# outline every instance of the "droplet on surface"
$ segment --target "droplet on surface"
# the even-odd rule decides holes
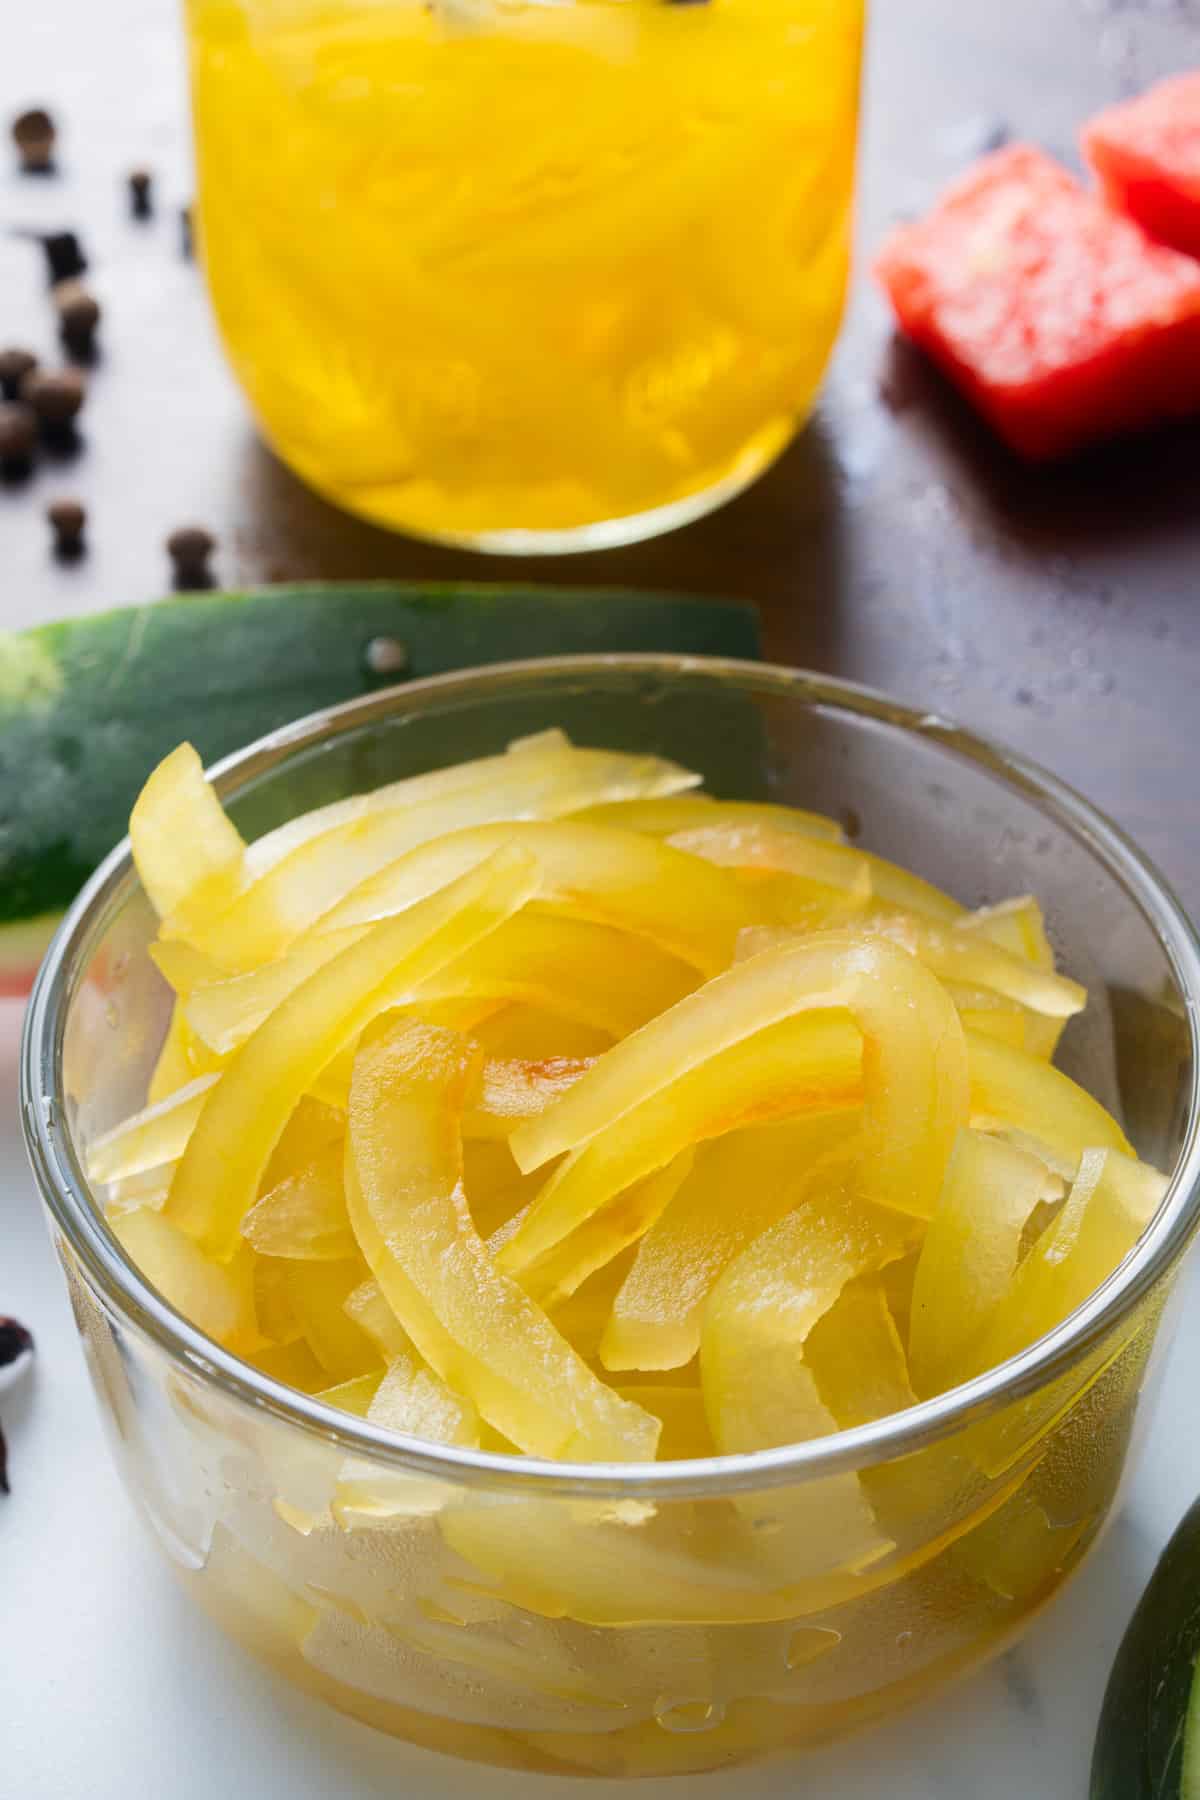
[[[792,1670],[805,1667],[831,1651],[841,1642],[841,1633],[834,1629],[824,1627],[802,1626],[792,1633],[785,1650],[785,1662],[788,1669]]]
[[[694,1733],[713,1729],[723,1721],[725,1710],[724,1703],[705,1700],[672,1700],[661,1696],[655,1705],[654,1714],[658,1724],[665,1730],[677,1733]]]

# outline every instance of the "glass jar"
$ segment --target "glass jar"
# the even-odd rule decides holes
[[[698,516],[745,486],[780,452],[809,411],[838,326],[848,269],[863,0],[188,0],[201,250],[223,341],[264,434],[283,459],[327,498],[387,526],[480,549],[520,552],[592,548],[633,540]]]
[[[1140,1153],[1174,1175],[1160,1212],[1131,1256],[1063,1326],[1012,1362],[902,1414],[799,1446],[711,1461],[619,1466],[555,1464],[407,1441],[278,1384],[217,1347],[175,1314],[125,1259],[93,1203],[81,1166],[84,1146],[140,1102],[166,1024],[168,993],[145,951],[155,922],[122,845],[80,896],[43,968],[30,1007],[21,1073],[28,1140],[112,1445],[130,1494],[182,1581],[241,1642],[303,1687],[353,1715],[422,1745],[523,1768],[625,1776],[693,1772],[838,1734],[907,1702],[1008,1643],[1083,1557],[1114,1503],[1163,1311],[1200,1207],[1195,1041],[1200,945],[1161,881],[1117,831],[1062,785],[945,723],[832,681],[749,664],[632,657],[544,661],[419,682],[317,715],[226,761],[217,783],[249,837],[344,793],[499,748],[515,737],[558,724],[584,743],[651,750],[697,766],[718,795],[787,801],[843,815],[873,848],[903,860],[974,905],[1027,889],[1041,896],[1061,962],[1091,989],[1089,1010],[1067,1028],[1059,1061],[1117,1111]],[[895,1543],[882,1560],[854,1563],[833,1528],[858,1482]]]

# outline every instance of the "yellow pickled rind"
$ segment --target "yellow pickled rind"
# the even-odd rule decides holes
[[[867,1570],[877,1588],[883,1587],[928,1564],[1002,1511],[1036,1466],[1037,1451],[1015,1470],[1007,1469],[996,1478],[982,1470],[959,1435],[902,1458],[862,1470],[859,1483],[879,1529],[894,1541],[895,1552]],[[814,1330],[805,1351],[839,1429],[852,1428],[874,1418],[902,1411],[916,1403],[902,1344],[886,1303],[885,1280],[866,1278],[849,1285],[839,1301]]]
[[[302,1172],[330,1146],[344,1142],[346,1123],[344,1110],[326,1104],[310,1095],[300,1097],[275,1145],[264,1171],[260,1192],[265,1193]]]
[[[1014,1474],[1008,1468],[998,1482],[983,1471],[959,1435],[901,1459],[862,1471],[861,1484],[879,1527],[895,1540],[898,1555],[880,1565],[892,1579],[966,1536],[1003,1508],[1030,1471],[1030,1460]],[[887,1290],[895,1262],[882,1272],[853,1280],[810,1333],[804,1354],[838,1429],[849,1429],[908,1409],[918,1400]]]
[[[344,1152],[340,1142],[333,1142],[309,1164],[269,1190],[253,1204],[240,1225],[243,1238],[261,1255],[321,1261],[338,1261],[353,1255],[357,1247],[346,1211],[343,1174]]]
[[[555,1155],[580,1147],[639,1105],[714,1056],[798,1012],[849,1010],[874,977],[886,976],[921,990],[938,1025],[946,1026],[953,1042],[957,1021],[938,986],[920,972],[913,974],[914,960],[884,943],[865,943],[851,934],[832,933],[776,946],[737,965],[616,1046],[562,1100],[513,1134],[512,1147],[518,1163],[525,1169],[538,1167]],[[905,1004],[898,1000],[891,1012],[898,1015]]]
[[[842,1477],[822,1477],[801,1496],[793,1486],[749,1496],[718,1518],[706,1507],[678,1502],[659,1513],[648,1507],[494,1498],[461,1493],[440,1513],[438,1523],[446,1544],[471,1566],[461,1581],[467,1591],[493,1596],[535,1614],[598,1626],[766,1623],[803,1618],[868,1594],[936,1555],[943,1544],[932,1539],[903,1558],[877,1554],[887,1543],[863,1516],[861,1495],[852,1494],[845,1525],[839,1522],[848,1494]],[[866,1559],[863,1568],[847,1567],[836,1560],[847,1541]],[[798,1528],[784,1529],[787,1501],[797,1499]]]
[[[557,1709],[564,1720],[578,1721],[580,1708],[599,1710],[600,1719],[593,1721],[596,1730],[620,1730],[630,1723],[632,1717],[644,1716],[646,1702],[633,1714],[619,1677],[605,1681],[569,1655],[567,1647],[556,1642],[546,1626],[526,1643],[515,1637],[513,1621],[468,1623],[429,1617],[406,1620],[396,1631],[406,1642],[443,1664],[457,1665],[490,1688],[500,1681],[506,1688],[523,1685],[528,1688],[528,1701],[514,1716],[528,1719],[530,1703],[544,1711],[546,1701],[567,1703]]]
[[[366,1270],[358,1253],[336,1262],[289,1259],[286,1263],[287,1295],[294,1315],[311,1350],[335,1382],[344,1382],[379,1368],[380,1354],[376,1343],[346,1311],[345,1301],[366,1277]]]
[[[149,899],[161,920],[186,904],[197,909],[218,908],[232,896],[241,874],[245,844],[225,813],[205,777],[199,757],[191,744],[183,743],[167,756],[150,775],[133,808],[130,820],[130,840],[134,862]]]
[[[714,1438],[723,1453],[742,1453],[796,1442],[835,1429],[802,1360],[807,1337],[852,1280],[905,1254],[920,1235],[914,1220],[858,1198],[863,1173],[856,1159],[835,1151],[842,1168],[831,1172],[828,1186],[761,1235],[730,1264],[712,1291],[704,1317],[700,1361],[706,1407]]]
[[[536,858],[542,871],[539,906],[567,912],[572,918],[610,926],[644,937],[703,973],[711,974],[729,965],[740,929],[754,921],[754,910],[733,875],[651,838],[565,819],[552,822],[505,822],[452,832],[385,866],[324,915],[313,930],[316,935],[369,923],[401,911],[502,848],[520,848]]]
[[[912,1294],[919,1251],[913,1251],[907,1256],[887,1265],[879,1276],[886,1294],[889,1308],[902,1344],[907,1344],[909,1332]]]
[[[482,1423],[472,1403],[437,1377],[411,1345],[392,1359],[382,1378],[377,1379],[364,1410],[369,1422],[401,1436],[425,1442],[478,1448]],[[375,1526],[394,1518],[411,1518],[416,1512],[437,1510],[443,1498],[437,1485],[405,1471],[392,1472],[375,1462],[351,1459],[343,1466],[331,1505],[332,1516],[343,1530]]]
[[[861,851],[870,869],[873,892],[881,902],[951,924],[962,916],[966,909],[940,889],[906,869],[869,851]]]
[[[869,899],[872,890],[869,864],[861,853],[846,846],[807,837],[802,833],[754,823],[702,823],[672,834],[667,842],[705,861],[733,869],[787,873],[824,891],[834,890]]]
[[[678,1385],[641,1383],[625,1386],[618,1384],[617,1391],[655,1415],[663,1424],[658,1449],[658,1460],[693,1460],[711,1457],[715,1452],[701,1389],[693,1382]]]
[[[967,1066],[965,1044],[956,1012],[937,981],[912,957],[888,943],[833,932],[769,950],[733,968],[619,1044],[554,1105],[518,1129],[510,1139],[516,1161],[527,1170],[556,1154],[587,1144],[650,1095],[656,1095],[716,1055],[797,1013],[844,1008],[854,1016],[862,1034],[863,1129],[870,1143],[863,1164],[866,1197],[928,1219],[933,1212],[953,1138],[967,1117]],[[565,1208],[550,1186],[505,1250],[506,1266],[516,1268],[563,1236]]]
[[[1056,966],[1039,905],[1029,896],[971,912],[918,876],[849,843],[831,818],[689,792],[697,778],[660,758],[579,749],[551,730],[487,758],[334,803],[244,847],[186,745],[156,770],[134,814],[137,862],[164,923],[151,953],[176,1000],[143,1111],[91,1144],[86,1161],[115,1234],[175,1307],[262,1372],[388,1431],[428,1442],[575,1460],[677,1460],[779,1447],[862,1426],[1016,1353],[1070,1314],[1129,1252],[1160,1201],[1163,1179],[1134,1160],[1117,1120],[1050,1062],[1061,1029],[1087,998]],[[1045,1393],[898,1463],[742,1495],[723,1509],[489,1500],[404,1471],[344,1463],[330,1500],[339,1536],[419,1521],[464,1559],[427,1614],[375,1633],[406,1666],[454,1665],[457,1681],[503,1680],[535,1707],[592,1709],[564,1760],[610,1767],[604,1734],[662,1733],[646,1711],[629,1723],[569,1658],[551,1668],[496,1624],[504,1607],[580,1630],[777,1624],[795,1637],[776,1697],[787,1700],[801,1663],[828,1653],[827,1610],[882,1592],[950,1549],[961,1578],[1021,1604],[1057,1579],[1083,1537],[1058,1529],[1033,1472],[1050,1433],[1116,1365],[1133,1367],[1149,1337],[1131,1331]],[[738,1694],[734,1661],[705,1649],[695,1670],[696,1710]]]
[[[623,1250],[636,1242],[652,1227],[673,1200],[694,1163],[691,1149],[683,1151],[665,1167],[615,1196],[545,1254],[522,1270],[521,1286],[548,1311],[576,1292],[586,1279],[612,1261]]]
[[[863,922],[867,933],[887,938],[917,957],[944,983],[966,989],[978,989],[1060,1024],[1085,1009],[1087,992],[1080,984],[1038,965],[990,940],[982,931],[965,929],[973,923],[973,916],[947,924],[907,911],[874,903]],[[783,934],[766,927],[744,932],[738,955],[744,955],[745,939],[758,937],[758,948],[772,947],[771,938],[783,942]],[[865,858],[861,858],[861,872],[867,883],[863,903],[870,898],[870,872]],[[806,857],[817,858],[830,852],[820,845],[806,848]],[[703,834],[687,834],[671,841],[686,847]],[[836,893],[836,889],[826,888],[824,894]]]
[[[1023,1150],[978,1132],[964,1130],[954,1147],[942,1193],[918,1260],[911,1305],[909,1352],[914,1386],[924,1397],[942,1391],[964,1377],[970,1351],[985,1333],[1016,1272],[1024,1229],[1046,1191],[1046,1166]]]
[[[980,908],[957,921],[962,932],[980,935],[1018,956],[1023,956],[1038,969],[1054,972],[1055,960],[1040,905],[1033,896],[1022,896],[991,906]],[[1028,1019],[1023,1047],[1029,1053],[1049,1062],[1054,1055],[1065,1021],[1048,1017]]]
[[[972,1349],[964,1374],[974,1375],[1019,1353],[1062,1322],[1095,1291],[1135,1245],[1156,1212],[1166,1188],[1166,1179],[1153,1169],[1111,1149],[1087,1151],[1065,1203],[1021,1263],[983,1338]],[[1114,1340],[1109,1337],[1064,1376],[972,1430],[972,1451],[982,1468],[993,1474],[1005,1473],[1020,1458],[1035,1453],[1058,1424],[1128,1352],[1144,1355],[1154,1329],[1140,1316]]]
[[[539,1184],[538,1176],[523,1176],[514,1163],[504,1137],[465,1137],[468,1114],[464,1114],[463,1179],[472,1218],[481,1237],[488,1243],[522,1211],[532,1198]]]
[[[325,1404],[351,1413],[363,1418],[367,1417],[375,1396],[385,1378],[383,1372],[376,1370],[368,1374],[352,1378],[330,1387],[319,1389],[313,1397]]]
[[[245,1359],[255,1368],[272,1379],[311,1395],[329,1389],[329,1372],[319,1363],[305,1340],[299,1338],[287,1344],[268,1343],[259,1349],[243,1353]]]
[[[1041,1143],[1057,1158],[1073,1168],[1089,1147],[1105,1146],[1133,1153],[1118,1123],[1090,1094],[1064,1074],[1035,1055],[1010,1048],[996,1040],[973,1033],[968,1036],[971,1124],[978,1129],[1018,1127],[1028,1141]]]
[[[798,1204],[815,1162],[827,1151],[846,1141],[859,1125],[858,1111],[844,1110],[728,1133],[701,1150],[692,1172],[660,1218],[642,1237],[632,1266],[615,1299],[601,1345],[601,1359],[607,1369],[665,1370],[684,1366],[699,1350],[703,1314],[711,1289],[729,1262],[754,1239]]]
[[[121,1214],[142,1209],[161,1212],[165,1204],[175,1166],[173,1162],[115,1179],[107,1184],[104,1206],[105,1216],[111,1219]]]
[[[1034,1018],[1025,1007],[994,992],[943,979],[943,986],[954,1004],[965,1031],[995,1038],[1012,1048],[1023,1051],[1028,1047],[1031,1024],[1047,1022]]]
[[[227,973],[219,962],[209,955],[182,941],[164,940],[160,937],[148,947],[151,959],[179,998],[186,1000],[196,989],[226,979]]]
[[[581,821],[632,829],[651,836],[669,837],[697,826],[768,826],[833,843],[843,843],[844,833],[837,821],[824,815],[785,806],[758,803],[719,801],[700,793],[688,793],[662,799],[618,802],[590,807],[577,815]]]
[[[636,1247],[631,1245],[584,1282],[576,1292],[553,1309],[554,1324],[589,1363],[599,1363],[599,1346],[610,1316],[614,1299],[630,1268]]]
[[[1095,1520],[1088,1516],[1066,1523],[1055,1523],[1044,1508],[1023,1488],[1008,1503],[960,1541],[954,1552],[956,1562],[1006,1601],[1028,1602],[1053,1588],[1083,1537],[1094,1527]]]
[[[575,751],[569,748],[501,758],[491,781],[463,786],[435,801],[403,806],[371,806],[369,796],[360,812],[288,849],[222,910],[210,911],[199,920],[194,907],[163,922],[164,937],[180,937],[234,971],[280,955],[297,937],[343,901],[346,895],[410,852],[446,834],[507,820],[557,818],[597,799],[675,789],[694,780],[687,772],[651,757],[627,757],[616,753]]]
[[[1035,896],[1025,895],[1011,898],[997,904],[980,907],[958,918],[957,929],[979,935],[1025,959],[1039,969],[1054,971],[1055,960],[1046,929],[1044,916]]]
[[[572,1181],[581,1180],[615,1155],[619,1160],[618,1186],[627,1185],[655,1161],[651,1149],[635,1162],[634,1139],[661,1145],[664,1157],[686,1144],[745,1123],[756,1107],[761,1117],[807,1107],[854,1106],[861,1100],[861,1034],[847,1016],[830,1012],[784,1022],[735,1048],[678,1084],[666,1097],[642,1103],[624,1121],[617,1151],[592,1154],[590,1145],[571,1162]],[[968,1031],[971,1119],[979,1127],[1010,1129],[1023,1119],[1030,1121],[1029,1141],[1043,1145],[1048,1157],[1073,1168],[1089,1143],[1127,1144],[1119,1126],[1087,1092],[1041,1059]],[[699,1097],[711,1090],[711,1112],[702,1113]],[[513,1134],[514,1152],[524,1142],[523,1127]],[[603,1062],[588,1077],[609,1073]],[[550,1115],[544,1112],[532,1123],[539,1127]]]
[[[464,1136],[489,1139],[506,1139],[522,1119],[536,1116],[577,1081],[593,1059],[559,1056],[540,1060],[490,1057],[482,1067],[477,1091],[463,1116]],[[508,1152],[507,1163],[518,1173]]]
[[[814,1558],[821,1572],[843,1570],[857,1575],[886,1560],[897,1546],[881,1527],[859,1475],[849,1472],[779,1489],[764,1497],[736,1498],[733,1504],[756,1535],[758,1554],[765,1566],[776,1569],[781,1580],[792,1580],[805,1569],[805,1558]],[[835,1417],[822,1402],[812,1370],[797,1357],[786,1364],[785,1387],[776,1394],[773,1406],[754,1423],[790,1432],[780,1443],[800,1442],[831,1435],[839,1429]],[[732,1446],[713,1431],[714,1442],[723,1454],[732,1454]],[[706,1388],[706,1413],[712,1426],[712,1412]],[[757,1429],[745,1435],[757,1438]]]
[[[193,962],[196,955],[188,946],[166,943],[157,947],[154,960],[177,991],[183,994],[186,1019],[193,1032],[217,1054],[227,1055],[238,1048],[291,994],[346,949],[366,936],[370,927],[364,926],[326,935],[301,945],[279,960],[268,962],[241,974],[229,975],[206,959],[203,975]]]
[[[391,1309],[377,1282],[371,1276],[348,1293],[343,1303],[343,1309],[351,1319],[374,1343],[383,1361],[389,1365],[402,1355],[416,1355],[411,1340]]]
[[[861,1173],[856,1155],[840,1149],[828,1156],[829,1178],[822,1191],[761,1235],[729,1265],[713,1290],[705,1314],[699,1361],[705,1407],[714,1442],[723,1454],[746,1453],[829,1435],[839,1429],[803,1356],[808,1337],[851,1280],[904,1254],[917,1234],[913,1221],[856,1199]],[[861,1571],[887,1558],[896,1545],[880,1528],[858,1477],[850,1473],[734,1502],[757,1536],[762,1558],[782,1574],[794,1573],[818,1546],[820,1569]]]
[[[152,1106],[170,1097],[194,1078],[195,1072],[192,1067],[188,1049],[190,1033],[182,1008],[178,1002],[173,1005],[167,1031],[147,1087],[147,1104]]]
[[[254,1304],[252,1267],[247,1252],[223,1266],[206,1257],[181,1231],[155,1211],[140,1208],[109,1219],[110,1230],[139,1270],[175,1310],[211,1337],[231,1349],[253,1348],[259,1340]]]
[[[521,851],[499,851],[492,859],[395,919],[386,919],[296,989],[250,1037],[207,1094],[173,1181],[167,1204],[168,1215],[211,1254],[228,1255],[236,1245],[242,1218],[253,1202],[264,1168],[294,1107],[326,1064],[377,1014],[400,973],[430,974],[494,929],[537,890],[538,866]]]
[[[504,1003],[471,1028],[471,1034],[491,1058],[541,1063],[568,1060],[587,1062],[609,1049],[613,1040],[610,1034],[521,1003]]]
[[[522,1001],[617,1036],[634,1029],[693,989],[698,979],[693,969],[644,940],[593,922],[529,911],[509,919],[494,944],[484,943],[430,979],[398,982],[389,1003],[427,1006],[444,1001]],[[210,980],[189,986],[185,1004],[187,1023],[212,1050],[225,1056],[240,1045],[284,999],[344,949],[361,940],[371,926],[361,922],[305,938],[280,959],[234,977],[209,969]],[[160,945],[156,958],[168,977],[179,983],[180,945]],[[615,966],[622,968],[623,981],[614,983],[609,972]]]
[[[693,1145],[747,1125],[803,1113],[857,1107],[861,1097],[861,1038],[848,1019],[823,1011],[790,1018],[719,1053],[645,1101],[566,1159],[549,1175],[519,1229],[522,1237],[501,1251],[503,1264],[517,1271],[546,1252],[613,1197]]]
[[[1038,1014],[1061,1022],[1083,1010],[1087,1001],[1086,991],[1080,984],[1040,967],[964,928],[962,920],[949,927],[907,912],[878,910],[868,920],[868,930],[887,936],[915,955],[943,981],[953,981],[991,991]]]
[[[352,1086],[346,1176],[350,1219],[367,1261],[389,1303],[425,1359],[450,1386],[469,1397],[485,1419],[529,1454],[599,1460],[637,1460],[653,1458],[659,1421],[612,1393],[593,1373],[519,1286],[497,1270],[471,1219],[462,1180],[460,1114],[474,1075],[474,1054],[457,1035],[402,1021],[367,1044],[357,1058]]]
[[[371,1422],[402,1434],[429,1441],[467,1446],[479,1444],[480,1419],[469,1402],[452,1390],[418,1358],[415,1353],[395,1357],[373,1396],[367,1416]]]
[[[1166,1189],[1166,1179],[1156,1171],[1112,1148],[1085,1151],[1075,1181],[1062,1208],[1018,1268],[1007,1293],[997,1305],[982,1340],[967,1358],[967,1373],[974,1374],[1014,1356],[1061,1323],[1094,1292],[1130,1252],[1153,1217]]]
[[[84,1155],[88,1179],[101,1183],[112,1182],[177,1160],[183,1154],[208,1097],[218,1078],[215,1074],[200,1076],[93,1141]]]
[[[969,1429],[964,1438],[979,1467],[992,1475],[1003,1475],[1020,1463],[1053,1453],[1058,1457],[1057,1432],[1070,1430],[1084,1462],[1098,1437],[1105,1436],[1116,1421],[1127,1436],[1135,1402],[1169,1290],[1155,1289],[1124,1322],[1063,1375]],[[1119,1473],[1120,1464],[1098,1465],[1097,1476],[1103,1468],[1110,1477]]]
[[[754,868],[735,868],[733,872],[756,915],[769,923],[748,928],[739,935],[736,961],[798,933],[839,929],[862,920],[870,909],[872,894],[870,872],[864,858],[857,874],[845,888],[784,871]],[[752,947],[755,936],[761,940]]]
[[[294,1344],[303,1338],[303,1327],[292,1302],[287,1261],[270,1256],[256,1255],[253,1260],[252,1287],[256,1319],[259,1331],[273,1346],[283,1347]]]
[[[873,1273],[851,1281],[828,1312],[813,1326],[804,1351],[821,1396],[841,1431],[905,1410],[916,1402],[907,1359],[882,1276]]]
[[[507,778],[513,771],[513,758],[528,754],[540,756],[546,751],[570,748],[569,739],[561,731],[553,730],[511,743],[504,752],[394,781],[368,792],[347,797],[299,815],[256,840],[246,851],[246,880],[256,880],[304,843],[373,813],[408,809],[448,800],[468,789],[486,787],[493,777]]]
[[[617,1037],[636,1029],[692,991],[699,982],[695,970],[643,937],[596,922],[545,913],[537,904],[508,920],[498,933],[431,980],[412,996],[415,1005],[444,998],[486,998],[520,1002]]]
[[[711,835],[692,839],[693,852],[733,866],[785,869],[847,892],[856,892],[865,874],[868,894],[884,905],[902,908],[928,918],[951,924],[964,916],[966,910],[949,896],[911,872],[871,852],[831,841],[828,854],[818,859],[825,845],[814,845],[810,851],[790,843],[786,821],[792,809],[752,807],[731,809],[736,816],[726,819],[714,817],[727,811],[720,802],[716,806],[687,819],[678,832],[669,834],[675,841],[687,842],[686,834],[694,830]],[[688,796],[688,801],[699,801],[703,796]],[[724,834],[713,827],[728,826]]]

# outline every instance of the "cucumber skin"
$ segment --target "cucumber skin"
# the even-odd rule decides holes
[[[1092,1763],[1090,1800],[1189,1800],[1181,1791],[1184,1724],[1200,1649],[1200,1504],[1198,1500],[1184,1517],[1164,1553],[1125,1633],[1105,1694]]]
[[[132,802],[153,765],[183,738],[190,738],[209,763],[312,711],[403,681],[472,665],[554,654],[654,651],[754,658],[759,652],[756,612],[744,603],[616,590],[497,585],[370,582],[305,584],[181,597],[0,636],[0,991],[21,991],[37,964],[28,937],[42,938],[104,855],[124,836]],[[368,644],[378,636],[399,638],[409,657],[403,674],[373,672],[364,658]]]

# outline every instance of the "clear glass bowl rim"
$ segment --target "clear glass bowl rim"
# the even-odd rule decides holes
[[[294,753],[394,713],[529,690],[538,680],[573,685],[616,673],[660,680],[700,676],[773,699],[861,717],[921,739],[1002,779],[1084,845],[1123,887],[1153,930],[1184,998],[1193,1064],[1183,1147],[1158,1214],[1134,1251],[1069,1319],[1016,1358],[909,1410],[826,1438],[752,1454],[667,1463],[572,1464],[429,1444],[380,1429],[264,1376],[215,1344],[172,1309],[127,1260],[94,1205],[64,1124],[62,1057],[66,1015],[76,985],[107,925],[137,885],[127,838],[112,851],[69,909],[43,961],[28,1005],[21,1052],[20,1099],[26,1147],[40,1191],[71,1252],[107,1305],[159,1348],[171,1362],[241,1403],[353,1454],[450,1484],[533,1498],[555,1494],[601,1501],[712,1498],[819,1479],[908,1455],[1047,1385],[1077,1362],[1174,1269],[1200,1222],[1200,937],[1162,876],[1123,832],[1074,790],[1018,753],[1000,748],[939,715],[903,705],[870,688],[808,671],[732,659],[640,654],[531,659],[412,681],[309,715],[222,760],[210,772],[223,795],[270,771]]]

